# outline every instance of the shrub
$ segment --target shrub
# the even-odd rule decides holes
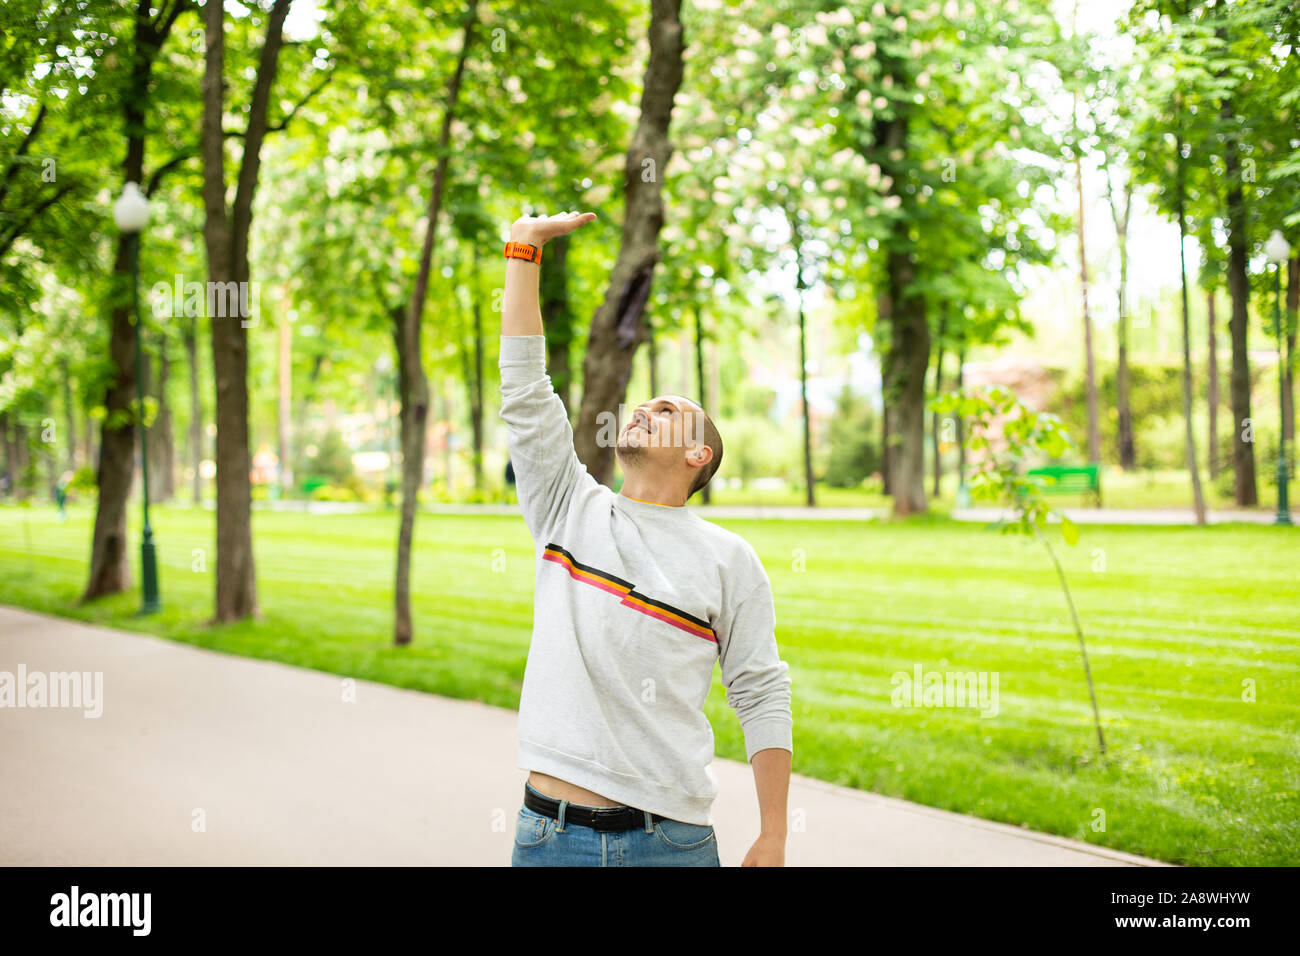
[[[302,476],[304,487],[315,483],[314,479],[340,485],[354,475],[351,450],[345,443],[338,429],[333,428],[302,437],[295,450],[294,474]],[[316,448],[316,455],[307,456],[306,449],[313,444]],[[316,492],[311,491],[313,498]]]
[[[829,436],[829,455],[823,480],[828,485],[839,487],[857,487],[880,468],[878,419],[869,400],[856,395],[846,383],[837,400],[836,412],[830,423]]]
[[[75,473],[67,490],[70,495],[83,492],[89,495],[97,494],[97,474],[95,469],[88,465],[82,465]]]

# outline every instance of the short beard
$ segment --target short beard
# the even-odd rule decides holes
[[[635,467],[643,461],[647,450],[645,446],[633,444],[624,444],[615,447],[616,458],[626,474],[629,465]]]

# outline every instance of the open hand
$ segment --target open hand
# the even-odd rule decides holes
[[[541,248],[548,239],[570,233],[597,218],[594,213],[580,213],[571,211],[548,216],[533,217],[529,216],[521,217],[512,224],[510,236],[511,241],[528,243]]]

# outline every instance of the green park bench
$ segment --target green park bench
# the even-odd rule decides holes
[[[1049,466],[1027,470],[1026,477],[1046,480],[1037,482],[1042,493],[1046,495],[1059,495],[1090,494],[1095,497],[1096,507],[1101,508],[1100,465],[1093,464],[1084,466]]]

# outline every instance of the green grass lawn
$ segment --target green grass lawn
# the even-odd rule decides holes
[[[1126,472],[1108,465],[1101,476],[1103,505],[1109,509],[1192,509],[1193,494],[1186,470],[1138,470]],[[802,487],[768,490],[751,488],[720,488],[712,490],[712,504],[729,505],[796,506],[805,504],[806,497]],[[892,500],[882,494],[862,488],[839,488],[818,484],[815,489],[815,500],[819,506],[889,508]],[[1257,489],[1260,504],[1253,510],[1271,512],[1276,508],[1277,495],[1271,472],[1261,467]],[[1216,510],[1237,510],[1231,492],[1224,494],[1203,473],[1202,487],[1207,507]],[[931,501],[932,509],[946,513],[954,507],[957,489],[956,474],[950,471],[942,477],[939,497]],[[1053,495],[1047,500],[1055,506],[1092,508],[1094,504],[1092,495]],[[926,477],[926,496],[933,492],[932,477]],[[1292,503],[1300,490],[1292,485]]]
[[[1054,571],[1040,545],[967,524],[922,518],[898,523],[719,520],[755,545],[774,584],[781,655],[791,666],[796,773],[1183,864],[1198,865],[1297,865],[1300,859],[1300,530],[1230,524],[1208,528],[1085,526],[1078,546],[1059,548],[1086,633],[1108,752],[1100,759],[1078,646]],[[389,643],[396,516],[383,513],[331,516],[257,512],[254,527],[262,621],[209,628],[215,556],[212,512],[160,507],[154,512],[164,610],[154,618],[135,619],[139,590],[82,608],[74,604],[85,580],[92,512],[80,505],[63,524],[50,508],[0,508],[0,602],[159,635],[195,645],[516,708],[531,628],[532,546],[522,520],[506,516],[425,515],[419,519],[413,563],[417,641],[401,650]],[[893,706],[891,675],[923,671],[984,672],[998,677],[998,713],[984,718],[975,708]],[[742,736],[716,673],[708,710],[720,756],[744,761]],[[138,554],[138,508],[132,508],[132,563]]]

